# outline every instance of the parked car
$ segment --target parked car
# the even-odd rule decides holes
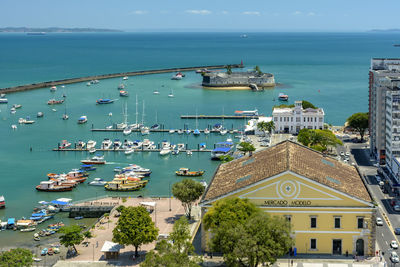
[[[400,211],[400,205],[396,205],[392,208],[396,211]]]
[[[398,249],[398,244],[396,240],[392,240],[390,244],[390,247],[394,249]]]
[[[42,248],[41,255],[42,256],[43,256],[47,255],[48,251],[47,247],[46,249],[45,247],[43,250]]]
[[[381,177],[378,175],[375,176],[377,183],[380,183],[378,182],[382,181]]]
[[[394,263],[399,263],[399,258],[398,254],[394,251],[392,252],[391,252],[390,256],[390,260]]]
[[[346,152],[345,154],[346,156],[350,156],[350,152]]]
[[[400,235],[400,228],[396,228],[395,227],[394,232],[396,235]]]
[[[383,226],[383,222],[382,218],[378,217],[376,219],[376,225],[379,226]]]
[[[342,156],[346,155],[345,154],[344,151],[341,151],[340,154]]]

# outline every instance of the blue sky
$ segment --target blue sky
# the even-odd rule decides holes
[[[121,29],[131,31],[195,30],[218,31],[317,31],[363,31],[374,29],[400,28],[400,22],[398,15],[400,4],[400,0],[382,0],[378,1],[366,0],[245,0],[238,1],[214,0],[140,0],[41,0],[0,0],[0,27],[13,26],[48,27],[52,26],[63,27],[89,27]]]

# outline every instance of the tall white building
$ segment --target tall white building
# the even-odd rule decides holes
[[[324,123],[324,112],[322,108],[315,109],[311,108],[303,109],[302,105],[302,101],[295,101],[295,107],[291,108],[274,108],[272,114],[273,119],[275,126],[275,132],[282,133],[298,133],[301,129],[305,128],[310,129],[323,129]]]
[[[380,164],[386,164],[390,169],[393,163],[394,158],[400,156],[400,59],[393,59],[375,58],[371,60],[371,66],[369,76],[369,121],[370,143],[370,151],[372,156],[379,160]]]

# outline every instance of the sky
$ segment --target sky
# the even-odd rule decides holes
[[[118,29],[126,31],[264,31],[268,32],[291,31],[367,31],[373,29],[385,29],[400,28],[400,22],[398,15],[400,4],[400,0],[383,0],[377,1],[365,0],[229,0],[131,0],[0,0],[0,27],[84,27]]]

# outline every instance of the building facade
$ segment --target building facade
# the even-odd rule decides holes
[[[248,199],[259,207],[265,212],[275,216],[284,216],[291,224],[295,244],[293,249],[302,254],[322,254],[372,256],[375,252],[375,231],[376,209],[361,177],[357,169],[353,166],[348,165],[291,141],[286,141],[255,153],[250,157],[244,157],[219,166],[200,203],[203,216],[214,202],[226,198],[238,197]],[[202,245],[206,251],[210,234],[202,228]]]
[[[323,129],[324,123],[324,110],[321,108],[313,109],[311,108],[303,109],[302,105],[302,101],[295,101],[295,106],[292,108],[274,108],[272,114],[273,119],[275,127],[275,132],[282,133],[298,133],[300,130],[305,128],[310,129]]]
[[[400,111],[399,107],[400,101],[400,59],[387,59],[375,58],[371,60],[371,66],[369,76],[369,121],[370,143],[370,154],[382,165],[386,164],[390,169],[392,165],[394,158],[400,156]]]
[[[275,86],[275,82],[274,75],[269,73],[262,73],[260,74],[256,72],[233,72],[230,74],[224,72],[220,72],[216,73],[211,72],[209,73],[204,73],[203,78],[202,85],[209,87],[229,87],[242,86],[249,87],[253,84],[259,87],[271,87]]]

